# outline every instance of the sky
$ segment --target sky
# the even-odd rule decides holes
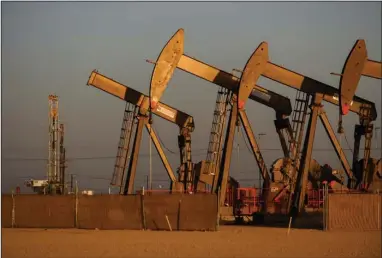
[[[153,66],[144,59],[156,59],[168,39],[181,27],[185,30],[185,54],[229,72],[234,68],[242,69],[250,55],[263,40],[269,42],[269,61],[338,88],[339,78],[329,74],[333,72],[340,73],[346,58],[355,41],[360,38],[365,38],[370,59],[381,61],[381,2],[224,2],[219,3],[187,2],[145,2],[1,2],[1,16],[2,158],[2,192],[9,192],[18,185],[25,193],[24,181],[29,178],[42,179],[46,176],[46,160],[48,153],[48,94],[59,95],[59,107],[60,119],[65,125],[66,132],[65,139],[68,161],[67,173],[76,175],[80,188],[103,192],[107,191],[113,170],[124,110],[125,102],[85,84],[94,68],[102,74],[148,95]],[[193,116],[196,128],[192,135],[193,162],[198,162],[206,157],[209,136],[218,87],[182,71],[176,71],[162,99],[167,104]],[[266,133],[259,140],[263,156],[268,166],[283,155],[273,123],[274,111],[254,101],[249,101],[245,107],[255,135]],[[242,135],[235,138],[235,151],[232,159],[231,174],[245,186],[253,185],[259,178],[257,165],[253,156],[247,149]],[[322,126],[318,125],[312,157],[322,164],[327,163],[336,168],[341,166],[334,151],[319,151],[323,149],[333,149]],[[380,128],[381,100],[381,81],[362,77],[356,94],[375,103],[379,115],[374,125]],[[154,127],[167,148],[177,152],[178,126],[154,117]],[[137,188],[145,184],[145,179],[149,173],[149,141],[146,131],[143,137],[136,179]],[[167,175],[153,147],[153,187],[166,186]],[[259,85],[291,98],[292,104],[296,94],[295,90],[261,77]],[[353,113],[344,118],[345,133],[352,149],[354,124],[358,122],[358,117]],[[338,112],[335,106],[327,103],[324,107],[334,128],[337,128]],[[381,131],[374,140],[372,155],[376,158],[381,157]],[[179,164],[179,155],[166,152],[174,171]],[[346,142],[342,136],[341,145],[347,149]],[[351,151],[346,151],[347,157],[351,163]]]

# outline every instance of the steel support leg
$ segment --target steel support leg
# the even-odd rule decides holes
[[[298,187],[294,197],[294,206],[292,210],[293,214],[291,215],[297,215],[303,210],[304,206],[306,190],[308,180],[308,176],[309,170],[312,154],[313,147],[315,134],[319,111],[321,107],[321,102],[323,98],[323,94],[315,94],[314,96],[313,103],[311,108],[312,110],[309,121],[307,132],[305,139],[302,157],[300,164],[299,172],[297,178],[297,183]]]

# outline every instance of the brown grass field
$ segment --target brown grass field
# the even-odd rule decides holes
[[[154,231],[129,231],[115,230],[111,231],[70,229],[66,230],[22,229],[2,229],[2,257],[8,258],[39,257],[62,258],[66,257],[70,258],[103,257],[107,258],[128,257],[225,257],[320,257],[381,257],[381,233],[376,231],[372,232],[326,232],[315,230],[292,229],[287,236],[287,229],[282,228],[267,228],[244,226],[221,226],[219,232],[176,232]]]

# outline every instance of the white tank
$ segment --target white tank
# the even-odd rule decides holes
[[[88,190],[87,193],[87,195],[93,195],[94,193],[94,191],[92,190]]]
[[[84,195],[93,195],[94,193],[94,191],[92,190],[83,190],[82,193]]]

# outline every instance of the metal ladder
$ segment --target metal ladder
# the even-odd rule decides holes
[[[120,138],[118,146],[118,150],[115,163],[114,170],[112,178],[110,185],[122,187],[122,183],[127,166],[127,161],[129,158],[128,156],[129,152],[130,142],[136,116],[137,108],[136,106],[130,103],[126,103],[124,114],[121,131]]]
[[[289,146],[290,158],[291,156],[294,166],[301,157],[301,147],[304,131],[308,110],[310,95],[300,91],[297,91],[296,95],[295,102],[292,119],[292,123],[293,139]]]
[[[301,148],[304,131],[306,120],[308,114],[308,110],[310,95],[300,91],[297,91],[296,95],[294,108],[292,116],[292,126],[293,138],[289,145],[289,154],[291,161],[291,165],[293,168],[293,173],[291,176],[287,170],[287,178],[289,182],[290,188],[289,187],[290,193],[288,199],[288,213],[290,210],[293,196],[297,178],[301,156]]]
[[[223,138],[224,128],[226,120],[227,108],[231,98],[231,91],[219,86],[215,107],[214,114],[210,136],[209,140],[209,144],[206,161],[207,163],[206,170],[208,171],[203,171],[203,173],[208,174],[215,174],[215,171],[211,171],[212,167],[211,164],[215,165],[215,170],[219,168],[221,149]]]

